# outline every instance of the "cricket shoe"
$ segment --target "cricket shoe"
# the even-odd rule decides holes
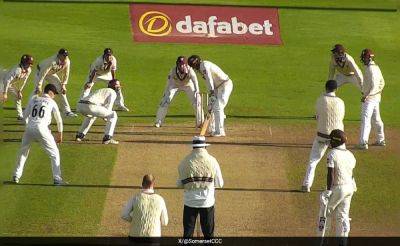
[[[68,182],[63,180],[64,179],[54,179],[54,185],[57,186],[62,186],[70,184]]]
[[[154,127],[159,128],[161,127],[161,123],[158,122],[154,124]]]
[[[23,116],[17,116],[17,120],[20,121],[22,121],[23,120]]]
[[[66,117],[75,117],[79,116],[71,111],[65,113]]]
[[[112,144],[116,145],[119,144],[119,141],[113,139],[109,139],[107,140],[103,140],[103,142],[101,143],[106,144]]]
[[[310,193],[310,187],[302,185],[304,186],[301,187],[301,191],[304,193]]]
[[[19,182],[19,178],[17,176],[13,176],[12,178],[12,182],[16,184],[20,183]]]
[[[119,111],[123,111],[128,112],[130,111],[128,107],[127,109],[127,107],[123,105],[124,106],[119,106],[118,109]]]
[[[383,141],[377,141],[372,145],[377,146],[386,146],[386,144],[385,140],[381,140]]]
[[[364,144],[358,144],[356,147],[357,149],[362,150],[368,150],[368,144],[366,143]]]

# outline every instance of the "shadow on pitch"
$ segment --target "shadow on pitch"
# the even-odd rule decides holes
[[[215,145],[221,145],[242,146],[248,146],[269,147],[290,148],[311,148],[312,144],[287,143],[280,143],[258,142],[227,142],[209,141],[210,144]],[[175,141],[168,140],[170,141],[156,140],[130,140],[126,141],[120,141],[123,142],[135,143],[150,144],[183,144],[188,145],[192,143],[189,141],[181,141],[173,140]]]
[[[297,193],[302,191],[295,189],[291,189],[261,188],[218,188],[218,190],[226,191],[245,192],[265,192],[288,193]],[[88,184],[69,184],[60,186],[62,187],[69,188],[95,188],[118,189],[143,189],[139,186],[121,185],[110,185],[92,184],[94,185]],[[29,186],[36,187],[34,186],[45,187],[59,187],[52,184],[30,183],[22,183],[16,184],[10,181],[3,181],[4,186],[5,185],[25,186]],[[156,190],[182,190],[182,188],[174,187],[156,187]],[[314,191],[319,191],[318,189]]]
[[[196,133],[180,132],[164,132],[160,131],[150,132],[142,132],[122,131],[118,131],[114,134],[129,136],[192,136]],[[23,129],[21,130],[5,130],[2,132],[7,133],[23,133],[26,131]],[[89,135],[94,134],[104,134],[104,131],[91,131],[90,130]],[[77,133],[77,130],[65,130],[62,132],[67,133]]]
[[[210,141],[209,143],[213,145],[218,145],[241,146],[246,146],[265,147],[288,148],[300,148],[307,149],[311,148],[311,144],[288,143],[282,143],[254,142],[218,142]],[[119,143],[126,143],[149,144],[160,144],[183,145],[191,145],[191,141],[182,141],[176,140],[172,141],[154,140],[120,140]],[[5,142],[21,142],[21,138],[9,138],[2,140]],[[87,140],[88,141],[78,143],[76,144],[81,144],[85,143],[90,144],[101,144],[101,141],[94,142]],[[64,142],[73,144],[77,142],[74,141],[64,141]]]

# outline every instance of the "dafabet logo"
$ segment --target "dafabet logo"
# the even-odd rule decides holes
[[[172,29],[171,19],[165,14],[161,12],[157,11],[150,11],[145,13],[140,17],[139,22],[139,27],[141,31],[147,35],[152,36],[160,37],[161,36],[165,36],[171,33]]]
[[[261,45],[270,44],[282,44],[280,37],[280,31],[278,15],[278,9],[274,8],[241,7],[219,6],[186,5],[154,4],[138,4],[132,3],[130,6],[131,20],[134,40],[138,42],[165,42],[188,43],[220,43],[243,44],[257,44]]]

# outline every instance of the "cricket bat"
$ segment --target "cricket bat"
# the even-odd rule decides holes
[[[211,114],[210,112],[207,112],[206,117],[201,128],[200,135],[201,136],[205,136],[206,133],[211,120],[212,115]]]

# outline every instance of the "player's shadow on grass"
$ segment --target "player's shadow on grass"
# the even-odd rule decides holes
[[[289,143],[282,143],[254,142],[217,142],[211,141],[208,143],[215,145],[222,145],[241,146],[245,146],[266,147],[289,148],[303,148],[307,149],[311,148],[311,144]],[[172,144],[177,145],[175,144],[190,145],[192,141],[172,141],[152,140],[122,140],[119,142],[123,143],[127,143],[150,144]],[[2,140],[5,142],[21,142],[21,138],[9,138]],[[100,141],[96,142],[94,142],[87,140],[86,144],[102,144]],[[73,141],[65,141],[63,142],[72,143],[76,143]],[[77,144],[81,144],[83,143],[79,143]]]
[[[123,135],[136,136],[192,136],[195,134],[192,132],[164,132],[160,131],[152,132],[145,132],[125,131],[116,131],[115,134]],[[7,133],[23,133],[26,131],[23,129],[19,130],[5,130],[2,132]],[[90,131],[89,134],[104,134],[104,131]],[[77,130],[65,130],[62,132],[67,133],[77,133]]]
[[[213,141],[209,141],[210,144],[215,145],[223,145],[242,146],[246,146],[267,147],[275,147],[294,148],[311,148],[312,144],[292,143],[283,143],[261,142],[225,142]],[[126,141],[127,140],[121,142],[137,143],[150,144],[183,144],[188,145],[192,143],[189,141],[183,141],[171,140],[167,141],[161,140],[130,140]]]
[[[268,188],[218,188],[217,190],[225,191],[244,192],[261,192],[290,193],[294,193],[301,192],[301,190],[295,189],[290,189]],[[91,184],[69,184],[67,185],[61,185],[62,187],[69,188],[96,188],[117,189],[143,189],[139,186],[121,185],[113,185]],[[22,183],[16,184],[10,181],[3,181],[4,186],[5,185],[26,186],[52,187],[59,187],[61,186],[56,186],[52,184],[30,183]],[[161,186],[155,188],[158,190],[183,190],[183,188],[173,187],[169,187]],[[317,191],[323,191],[321,190],[314,190]]]

